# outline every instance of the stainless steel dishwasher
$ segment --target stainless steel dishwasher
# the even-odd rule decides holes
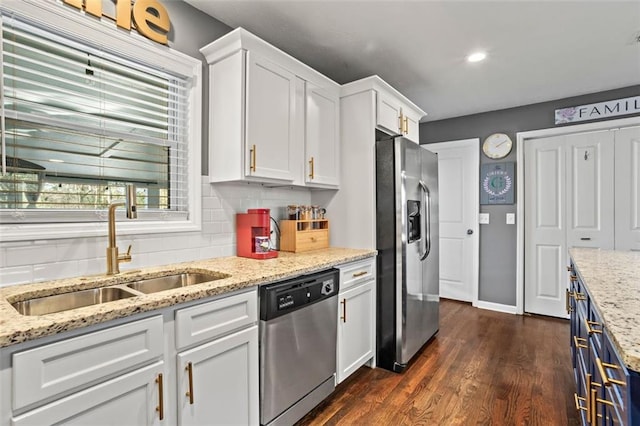
[[[260,292],[260,424],[272,426],[291,425],[301,418],[335,390],[338,293],[339,270],[331,269],[322,272],[303,276],[289,280],[262,286]]]

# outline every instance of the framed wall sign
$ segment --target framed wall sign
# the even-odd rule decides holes
[[[515,162],[505,162],[503,163],[490,163],[481,165],[480,190],[480,205],[509,204],[514,204],[515,200]]]

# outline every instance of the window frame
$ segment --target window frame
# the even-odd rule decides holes
[[[169,233],[201,230],[201,176],[202,104],[202,61],[150,40],[133,31],[124,31],[116,27],[115,23],[105,19],[99,20],[62,3],[37,0],[7,0],[0,7],[3,12],[17,16],[33,24],[41,26],[62,36],[107,45],[112,53],[133,60],[142,62],[148,66],[168,70],[192,78],[192,83],[189,93],[189,117],[188,128],[189,134],[187,146],[188,177],[186,181],[188,188],[188,212],[186,220],[152,220],[148,221],[124,220],[118,224],[118,235]],[[68,218],[60,217],[59,223],[0,223],[0,242],[102,236],[106,235],[106,225],[107,209],[98,211],[96,222],[75,222],[70,214]],[[117,218],[125,218],[122,209],[117,209]],[[43,210],[43,215],[52,214]],[[20,211],[15,214],[20,217]]]

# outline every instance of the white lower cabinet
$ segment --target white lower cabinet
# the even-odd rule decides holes
[[[159,425],[164,424],[161,420],[161,412],[168,401],[163,394],[163,383],[159,379],[163,374],[163,362],[158,362],[61,399],[13,418],[12,424],[16,426],[38,426],[55,424],[78,425]],[[163,397],[164,401],[159,400]]]
[[[178,381],[178,425],[250,425],[258,423],[258,384],[258,329],[255,325],[247,329],[202,345],[190,350],[179,353],[177,357]]]
[[[71,337],[47,340],[43,345],[36,340],[0,349],[0,425],[12,424],[17,426],[62,424],[69,425],[257,425],[259,421],[259,373],[257,292],[255,288],[244,293],[160,309],[153,316],[140,319],[134,316],[112,327],[90,326]]]
[[[375,308],[375,258],[364,261],[347,264],[339,267],[341,271],[338,317],[337,358],[337,383],[341,382],[363,365],[370,361],[370,366],[375,366],[375,349],[376,345],[375,336],[376,313]]]

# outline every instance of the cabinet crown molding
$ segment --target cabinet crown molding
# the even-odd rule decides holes
[[[330,88],[337,92],[341,89],[339,84],[290,55],[241,27],[239,27],[201,48],[200,51],[205,57],[208,64],[213,64],[229,56],[239,50],[245,50],[257,53],[263,57],[279,64],[295,74],[304,80],[309,81],[326,88]]]
[[[421,119],[428,114],[409,99],[377,75],[368,77],[342,85],[341,88],[340,96],[344,97],[369,90],[373,90],[379,93],[383,92],[398,99],[399,102],[412,109],[417,116]]]

